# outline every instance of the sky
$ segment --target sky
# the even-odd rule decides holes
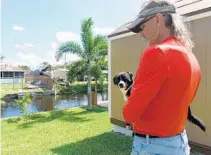
[[[86,18],[91,17],[94,22],[93,30],[94,34],[108,35],[117,28],[125,23],[134,19],[140,10],[141,6],[141,0],[87,0],[89,1],[83,0],[1,0],[1,55],[5,56],[3,63],[7,63],[13,65],[27,65],[33,68],[46,61],[53,65],[64,63],[64,58],[57,62],[54,56],[56,50],[60,44],[66,41],[75,41],[80,43],[80,29],[81,21]],[[67,61],[73,61],[79,58],[75,55],[67,54]]]

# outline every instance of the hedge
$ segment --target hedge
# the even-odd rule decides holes
[[[67,88],[66,88],[63,86],[61,86],[57,87],[57,92],[60,94],[86,94],[87,92],[87,83],[83,82],[78,82],[67,86]],[[107,91],[108,87],[108,83],[106,82],[102,83],[104,84],[98,83],[97,85],[97,89],[98,93],[103,93]],[[95,85],[92,81],[91,86],[91,90],[94,91],[95,89]]]

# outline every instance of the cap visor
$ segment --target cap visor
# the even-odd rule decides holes
[[[144,20],[144,18],[138,18],[130,24],[127,28],[131,31],[135,33],[139,33],[140,31],[140,27],[142,23]]]

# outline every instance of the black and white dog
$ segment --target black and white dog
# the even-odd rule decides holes
[[[133,84],[133,74],[130,72],[121,72],[117,74],[113,79],[114,85],[117,85],[120,89],[120,90],[123,94],[124,99],[127,100],[127,96],[128,98],[130,95],[131,88]],[[206,130],[204,123],[201,119],[192,114],[190,107],[189,105],[188,112],[188,117],[187,119],[192,123],[196,125],[202,130],[205,132]],[[127,129],[131,128],[131,127],[128,123],[126,127]]]

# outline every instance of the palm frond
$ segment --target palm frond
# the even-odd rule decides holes
[[[101,67],[98,65],[96,64],[92,66],[91,69],[91,74],[94,78],[98,80],[100,77],[102,73]]]
[[[82,76],[86,74],[87,67],[86,63],[83,59],[81,60],[80,60],[72,62],[71,63],[68,67],[68,81],[72,83],[73,82],[74,82],[76,77],[80,75]]]
[[[90,54],[91,52],[91,51],[93,44],[93,36],[92,27],[94,23],[91,18],[89,18],[84,20],[83,19],[81,26],[81,34],[82,44],[84,48],[85,52]]]
[[[55,57],[58,62],[64,54],[67,53],[77,54],[79,57],[83,57],[84,52],[79,44],[78,44],[74,42],[71,41],[61,44],[55,54]]]
[[[92,57],[103,57],[107,55],[108,47],[108,43],[106,39],[106,37],[99,35],[98,35],[94,37],[93,49],[91,50],[93,51],[92,55],[93,53]]]

